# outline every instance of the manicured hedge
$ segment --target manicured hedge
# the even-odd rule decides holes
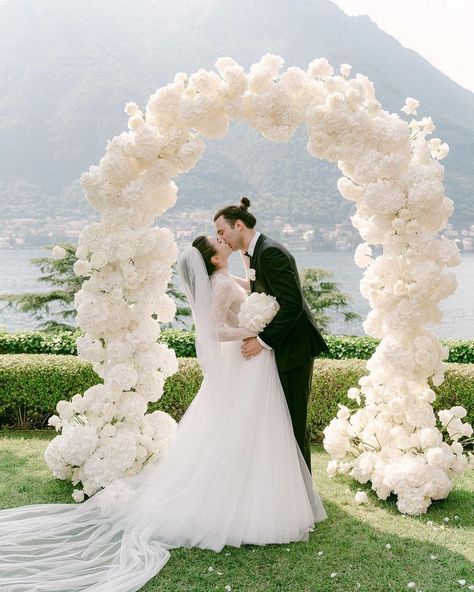
[[[196,357],[195,340],[195,336],[194,331],[188,331],[172,329],[168,329],[163,331],[160,336],[159,341],[166,344],[175,351],[177,357],[188,358],[192,358]]]
[[[32,331],[21,333],[6,333],[0,334],[0,354],[11,354],[32,353],[77,355],[75,341],[81,332],[65,332],[53,334],[37,331]],[[330,351],[324,357],[332,359],[369,359],[374,352],[380,340],[366,336],[362,337],[325,335]],[[195,357],[195,351],[194,332],[175,329],[165,329],[160,336],[160,341],[167,344],[174,349],[178,357]],[[450,351],[448,361],[454,363],[474,363],[474,341],[464,340],[441,340],[444,345],[448,346]]]
[[[338,410],[338,403],[346,405],[350,408],[354,408],[354,402],[347,398],[347,391],[350,387],[358,385],[358,378],[368,374],[365,361],[356,359],[346,360],[315,359],[312,394],[308,412],[308,424],[313,442],[321,442],[323,429],[336,414]],[[438,388],[431,385],[437,396],[433,406],[435,410],[445,409],[459,404],[467,409],[467,421],[474,425],[474,365],[450,363],[445,374],[445,381]]]
[[[41,355],[0,355],[0,423],[18,426],[18,421],[23,420],[22,428],[27,424],[39,427],[45,425],[48,415],[54,412],[57,402],[62,399],[69,399],[76,393],[85,391],[88,387],[101,381],[89,364],[73,356]],[[367,373],[364,360],[340,360],[316,359],[308,421],[312,442],[321,442],[323,429],[337,412],[339,402],[352,407],[353,403],[346,398],[348,388],[357,385],[358,379]],[[202,379],[201,371],[196,359],[182,357],[179,361],[179,372],[166,381],[164,395],[158,402],[150,405],[150,410],[161,409],[179,421],[198,390]],[[435,409],[449,408],[454,405],[463,405],[468,411],[468,421],[474,422],[474,365],[450,364],[443,385],[433,388],[437,394]]]
[[[50,333],[39,331],[26,331],[28,332],[0,333],[0,354],[46,354],[69,355],[77,355],[76,340],[82,333],[79,331],[66,331],[55,333]],[[161,333],[159,341],[167,344],[174,349],[178,357],[196,357],[194,332],[172,329],[166,329]]]
[[[55,412],[55,408],[58,401],[64,399],[69,401],[75,393],[83,393],[87,388],[102,381],[93,370],[90,363],[73,356],[34,354],[21,354],[17,355],[0,355],[0,425],[12,425],[23,428],[28,426],[43,427],[47,424],[48,417]]]
[[[0,354],[42,354],[77,355],[76,340],[80,332],[65,331],[56,333],[51,333],[39,331],[28,331],[26,332],[0,333]]]

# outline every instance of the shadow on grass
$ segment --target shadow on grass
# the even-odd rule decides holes
[[[329,517],[325,522],[317,524],[307,543],[295,543],[287,545],[247,546],[240,548],[226,547],[220,554],[198,549],[178,549],[171,551],[171,558],[160,574],[145,585],[142,592],[207,592],[211,590],[223,590],[227,584],[236,592],[325,592],[329,591],[350,592],[360,590],[366,592],[397,592],[407,589],[407,582],[416,582],[416,590],[427,592],[448,592],[459,588],[458,579],[465,579],[471,584],[472,565],[466,558],[440,545],[381,532],[341,510],[340,506],[324,500]],[[391,545],[390,549],[385,548],[387,543]]]
[[[3,438],[7,439],[18,440],[32,440],[36,439],[43,440],[49,440],[58,434],[54,429],[34,430],[8,430],[4,429],[0,431],[0,440]]]
[[[329,493],[324,496],[324,504],[328,513],[328,520],[317,525],[308,542],[284,545],[246,546],[239,548],[227,547],[219,554],[199,549],[176,549],[171,552],[171,559],[162,571],[142,589],[146,592],[195,592],[224,591],[225,586],[231,586],[233,592],[363,592],[398,592],[407,589],[407,582],[414,581],[421,592],[449,592],[459,589],[458,579],[466,579],[468,584],[473,584],[472,565],[464,556],[449,549],[439,542],[428,542],[422,532],[412,538],[377,529],[377,524],[372,524],[353,516],[332,500]],[[10,466],[1,466],[0,507],[16,507],[33,503],[58,503],[71,502],[72,485],[68,482],[56,480],[47,473],[33,467],[30,475],[22,473],[22,478],[12,473],[25,458],[12,451],[7,451],[7,460]],[[447,499],[432,505],[427,514],[416,519],[423,528],[425,521],[457,512],[462,505],[472,502],[472,492],[456,488]],[[381,502],[372,491],[370,496],[374,506],[395,515],[404,523],[395,505],[395,497]],[[0,437],[49,440],[55,432],[0,433]],[[341,482],[354,491],[362,486],[351,479],[340,477]]]
[[[28,463],[28,459],[24,456],[19,455],[8,449],[0,449],[0,466],[2,471],[17,472],[21,471]]]
[[[73,487],[70,482],[55,479],[47,468],[42,458],[38,460],[38,455],[29,450],[19,450],[2,447],[2,442],[0,438],[0,510],[9,508],[41,503],[68,503],[72,501],[71,495]],[[30,442],[37,438],[30,437],[24,438]],[[10,440],[20,440],[15,437]],[[5,438],[5,433],[0,434]]]
[[[459,484],[455,484],[447,498],[440,500],[434,500],[428,508],[426,513],[416,517],[417,520],[423,523],[430,521],[443,522],[445,517],[451,517],[450,522],[455,515],[460,514],[460,509],[462,509],[462,526],[474,526],[474,491],[465,489]],[[365,491],[369,497],[371,504],[393,515],[402,516],[396,505],[397,501],[397,496],[392,494],[385,500],[379,499],[374,491],[370,488],[370,483],[362,485],[354,479],[340,475],[335,478],[343,483],[355,493],[358,489]]]

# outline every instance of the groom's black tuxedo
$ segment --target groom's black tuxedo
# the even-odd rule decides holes
[[[280,378],[287,401],[293,425],[295,436],[309,469],[311,470],[309,439],[306,426],[307,405],[310,392],[313,367],[313,358],[329,348],[318,329],[303,295],[296,263],[292,255],[280,244],[262,234],[257,241],[250,262],[251,266],[255,271],[255,281],[251,281],[251,291],[266,293],[275,296],[280,305],[280,309],[272,321],[259,335],[262,341],[273,349]]]
[[[261,234],[257,240],[251,260],[251,266],[255,271],[256,280],[251,283],[251,292],[262,292],[275,296],[280,305],[280,309],[270,324],[258,336],[275,351],[276,361],[279,371],[286,371],[299,366],[329,349],[317,327],[302,293],[297,267],[293,256],[280,244],[265,235]]]

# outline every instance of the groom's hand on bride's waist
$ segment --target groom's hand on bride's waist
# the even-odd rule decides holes
[[[260,353],[262,351],[263,347],[257,339],[256,337],[252,337],[244,340],[241,349],[242,354],[244,358],[249,359]]]

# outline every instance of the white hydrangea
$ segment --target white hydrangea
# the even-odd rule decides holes
[[[453,240],[439,237],[453,210],[453,201],[444,194],[442,160],[450,149],[440,138],[426,139],[436,128],[430,116],[407,121],[382,109],[376,98],[373,83],[363,74],[350,78],[351,66],[342,63],[339,76],[324,57],[311,62],[306,71],[300,68],[283,69],[283,58],[268,53],[247,72],[234,60],[225,56],[216,61],[217,72],[202,70],[190,75],[179,72],[171,83],[153,93],[143,111],[132,101],[125,106],[129,129],[111,140],[98,166],[92,166],[80,177],[86,199],[101,215],[101,220],[84,228],[79,240],[74,271],[85,280],[74,301],[78,323],[85,334],[77,341],[79,355],[90,362],[104,383],[74,396],[71,402],[61,401],[49,423],[61,433],[47,446],[46,459],[56,477],[73,481],[75,501],[80,501],[115,480],[117,485],[106,506],[127,495],[119,480],[140,470],[144,464],[165,454],[176,425],[167,415],[146,414],[147,403],[160,399],[165,379],[177,370],[175,353],[157,342],[161,324],[172,320],[176,305],[165,295],[178,249],[170,230],[153,226],[155,219],[175,204],[178,189],[172,178],[193,169],[204,151],[203,137],[218,138],[226,134],[231,120],[244,121],[273,141],[287,141],[302,123],[307,127],[307,149],[313,157],[336,163],[343,175],[338,182],[339,192],[355,206],[351,220],[363,240],[353,256],[356,264],[365,269],[359,288],[372,307],[364,323],[365,332],[382,340],[367,365],[368,374],[346,393],[356,409],[341,404],[336,416],[324,430],[324,444],[331,456],[328,474],[344,473],[371,487],[382,500],[395,492],[401,512],[413,514],[425,512],[432,500],[448,496],[453,478],[474,461],[464,451],[463,442],[472,435],[472,427],[465,422],[465,410],[458,406],[433,414],[434,390],[444,379],[446,351],[426,325],[442,321],[439,303],[456,289],[456,276],[444,268],[459,265],[459,250]],[[260,331],[278,310],[278,303],[265,295],[253,294],[241,308],[240,324]],[[401,113],[415,116],[420,103],[409,96]],[[57,245],[53,257],[65,256]]]

